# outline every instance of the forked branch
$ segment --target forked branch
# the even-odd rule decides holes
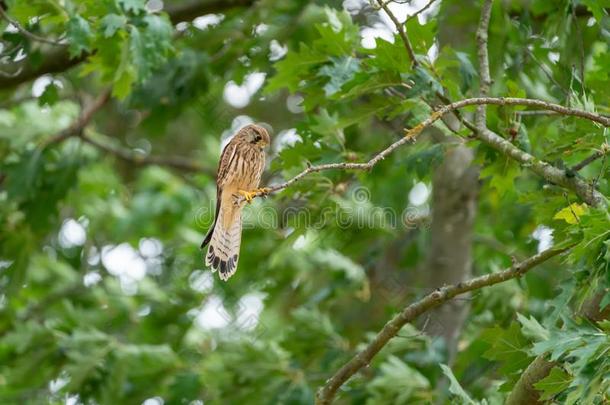
[[[398,148],[406,143],[413,142],[423,129],[431,126],[445,114],[452,111],[469,106],[478,105],[522,105],[552,111],[565,116],[573,116],[593,121],[605,127],[610,127],[610,118],[591,112],[570,108],[540,100],[519,98],[502,98],[481,97],[466,99],[445,105],[433,113],[425,120],[411,129],[407,130],[405,136],[395,142],[366,162],[358,163],[335,163],[310,166],[292,178],[282,183],[268,187],[267,194],[285,189],[311,173],[329,170],[370,170],[378,163]],[[475,133],[478,139],[530,169],[534,172],[548,181],[573,191],[584,201],[593,206],[605,204],[605,198],[585,181],[577,177],[567,176],[565,171],[539,160],[532,155],[518,148],[510,142],[486,128]],[[260,192],[257,196],[265,195],[267,193]]]

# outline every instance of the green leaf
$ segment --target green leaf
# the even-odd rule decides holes
[[[506,82],[507,90],[507,96],[521,98],[526,97],[526,93],[522,86],[519,84],[511,80],[507,80]],[[523,109],[523,107],[518,106],[520,107],[515,107],[513,108],[519,109]]]
[[[518,325],[513,322],[507,330],[497,327],[487,329],[482,339],[492,346],[484,353],[484,357],[493,360],[497,360],[502,362],[501,370],[506,373],[512,373],[524,369],[530,362],[530,356],[526,353],[529,346],[529,341],[523,337]]]
[[[521,174],[521,168],[515,161],[505,156],[500,154],[481,170],[480,178],[486,178],[490,177],[489,183],[490,187],[497,190],[498,195],[504,195],[508,192],[513,192],[515,179]]]
[[[127,18],[123,15],[112,14],[108,14],[102,18],[101,23],[101,28],[102,26],[104,37],[108,38],[112,36],[119,30],[125,28],[127,22]]]
[[[202,388],[202,378],[199,373],[189,372],[182,372],[175,375],[174,380],[169,388],[170,397],[168,403],[179,403],[185,401],[193,401],[197,399]]]
[[[124,99],[131,92],[131,88],[136,79],[136,73],[134,68],[129,62],[129,57],[130,41],[124,41],[123,48],[121,55],[121,61],[115,74],[112,95],[120,99]]]
[[[127,67],[119,72],[114,82],[112,90],[112,95],[116,97],[120,100],[124,99],[130,94],[132,86],[136,79],[136,75],[131,67]]]
[[[517,318],[519,322],[522,326],[522,331],[525,336],[537,341],[548,340],[551,333],[545,328],[532,316],[528,318],[517,312]]]
[[[77,57],[81,56],[83,52],[87,52],[90,50],[91,42],[93,35],[89,23],[79,15],[74,15],[69,19],[67,26],[67,36],[69,40],[69,51],[71,57]]]
[[[419,124],[429,117],[432,112],[430,106],[420,99],[408,99],[403,101],[401,100],[395,103],[395,107],[392,111],[388,113],[388,118],[391,119],[398,117],[405,114],[409,114],[410,116],[407,122],[408,127],[413,127]],[[434,125],[441,125],[439,122]]]
[[[603,244],[610,236],[610,220],[608,213],[605,209],[591,208],[587,210],[586,215],[582,215],[579,219],[579,228],[582,232],[582,239],[579,244],[574,247],[569,255],[570,261],[575,263],[584,259],[591,264],[595,263],[597,256],[590,253],[593,252],[598,252]]]
[[[399,75],[393,72],[386,72],[386,71],[377,73],[372,76],[369,72],[357,71],[352,80],[343,85],[342,89],[344,90],[340,96],[343,99],[354,98],[363,95],[369,95],[389,87],[398,86],[402,86],[402,81]]]
[[[159,372],[178,365],[178,358],[172,349],[167,344],[159,345],[136,345],[130,344],[122,346],[115,352],[119,360],[125,362],[130,368],[130,375],[144,376]]]
[[[299,52],[289,52],[286,58],[276,63],[275,66],[277,73],[268,82],[265,89],[265,93],[270,93],[278,90],[282,88],[287,88],[290,92],[295,92],[299,89],[299,85],[308,72],[314,67],[327,61],[327,56],[321,54],[304,44],[300,44]]]
[[[172,47],[171,41],[172,27],[168,20],[164,17],[153,15],[148,15],[143,19],[146,25],[142,30],[134,27],[130,30],[130,47],[132,63],[138,72],[138,80],[141,82],[149,78],[155,67],[160,65],[164,62]]]
[[[562,209],[554,215],[553,219],[559,220],[563,220],[569,224],[575,224],[579,223],[579,218],[587,212],[587,205],[584,203],[578,204],[580,203],[573,203],[568,206]]]
[[[437,166],[442,162],[444,154],[444,149],[442,144],[436,144],[426,147],[425,149],[408,154],[406,161],[407,172],[415,172],[420,179],[423,178],[431,172],[433,168]]]
[[[387,99],[380,100],[381,96],[371,96],[371,102],[368,104],[358,106],[354,108],[349,116],[345,116],[339,120],[339,126],[342,128],[346,128],[350,126],[361,122],[365,122],[375,115],[380,116],[384,114],[385,111],[392,106],[388,106]]]
[[[326,6],[325,12],[328,22],[322,23],[315,26],[320,37],[314,41],[314,47],[321,52],[331,56],[347,56],[353,54],[353,49],[357,47],[360,41],[359,28],[353,24],[350,15],[345,11],[332,9]]]
[[[119,4],[121,4],[122,5],[124,10],[129,12],[130,11],[137,14],[141,11],[145,10],[145,6],[146,4],[145,0],[119,0]]]
[[[555,361],[567,353],[582,345],[584,343],[583,336],[579,333],[575,331],[557,331],[551,334],[548,340],[535,343],[532,352],[536,355],[542,355],[547,353],[551,354],[550,360]]]
[[[57,19],[60,14],[62,18],[58,20],[64,22],[66,18],[62,14],[64,10],[52,2],[45,0],[13,0],[6,2],[6,6],[9,8],[8,12],[11,17],[15,19],[24,26],[27,26],[31,21],[33,15],[43,15],[47,18],[52,19]]]
[[[319,76],[327,77],[330,79],[324,86],[325,95],[330,96],[340,91],[342,86],[353,78],[356,72],[358,72],[360,68],[360,64],[358,59],[351,57],[347,57],[343,58],[331,58],[332,65],[325,65],[317,71]]]
[[[431,384],[426,377],[415,368],[410,366],[404,361],[393,355],[391,355],[379,366],[380,372],[372,381],[367,384],[367,390],[372,392],[373,398],[377,400],[373,403],[408,403],[415,398],[417,390],[427,389]]]
[[[407,73],[411,71],[411,61],[406,53],[400,38],[397,33],[394,37],[394,42],[390,42],[380,38],[375,38],[376,46],[371,52],[372,58],[365,61],[369,66],[373,66],[380,69],[403,73]]]
[[[411,86],[407,91],[405,95],[408,98],[413,98],[425,94],[434,94],[437,92],[443,93],[442,85],[433,77],[429,74],[427,70],[420,66],[417,66],[413,74],[407,76],[405,82]]]
[[[406,21],[406,30],[412,45],[414,51],[418,54],[423,54],[425,55],[432,46],[434,44],[436,32],[436,19],[433,18],[428,20],[425,24],[421,25],[418,18],[414,18]]]
[[[569,387],[573,379],[573,377],[558,366],[554,366],[545,378],[533,384],[537,390],[542,391],[541,400],[549,400]]]
[[[472,63],[469,58],[468,54],[461,52],[456,51],[455,55],[459,62],[459,70],[461,81],[460,89],[462,93],[466,93],[472,86],[473,80],[478,74]]]
[[[155,42],[147,44],[149,49],[161,53],[171,48],[171,42],[173,31],[173,27],[170,20],[164,15],[156,15],[147,15],[143,20],[146,25],[146,38]]]
[[[41,106],[52,106],[57,102],[59,98],[59,94],[58,87],[52,80],[45,88],[38,100],[38,104]]]
[[[441,369],[450,382],[449,390],[451,394],[452,394],[460,400],[460,403],[465,404],[473,405],[477,403],[466,393],[466,392],[462,387],[455,377],[452,371],[448,366],[444,364],[440,364]]]
[[[334,133],[340,128],[338,124],[339,120],[338,114],[335,113],[331,114],[325,109],[321,109],[320,113],[313,117],[314,119],[314,124],[310,126],[312,130],[320,134],[330,134]]]

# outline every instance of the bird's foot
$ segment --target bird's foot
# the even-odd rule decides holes
[[[251,191],[239,190],[238,189],[238,194],[242,196],[246,201],[247,203],[251,203],[253,199],[257,196],[265,196],[265,197],[271,192],[271,188],[263,187],[264,188],[259,188]]]
[[[254,198],[257,194],[257,191],[252,191],[238,190],[238,193],[242,196],[243,196],[247,203],[251,203]]]

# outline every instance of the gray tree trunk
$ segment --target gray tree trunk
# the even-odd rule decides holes
[[[478,184],[479,170],[472,165],[474,152],[462,144],[447,151],[443,162],[436,171],[433,181],[433,190],[431,236],[427,259],[423,268],[428,288],[436,288],[448,284],[456,284],[471,277],[473,228],[477,206]],[[468,299],[453,302],[432,312],[426,326],[426,333],[443,338],[447,346],[449,363],[453,362],[456,352],[458,338],[469,309]]]

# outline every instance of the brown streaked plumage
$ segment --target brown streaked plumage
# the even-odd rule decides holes
[[[246,201],[251,202],[252,194],[258,192],[258,187],[265,164],[265,158],[264,147],[270,143],[270,138],[266,129],[257,125],[251,124],[242,128],[238,132],[224,148],[220,159],[217,177],[217,199],[215,220],[208,232],[201,246],[202,250],[209,243],[208,251],[205,257],[205,264],[211,268],[213,272],[218,270],[220,278],[226,282],[235,272],[238,264],[242,230],[241,219],[241,211]],[[241,194],[245,199],[238,198]]]

